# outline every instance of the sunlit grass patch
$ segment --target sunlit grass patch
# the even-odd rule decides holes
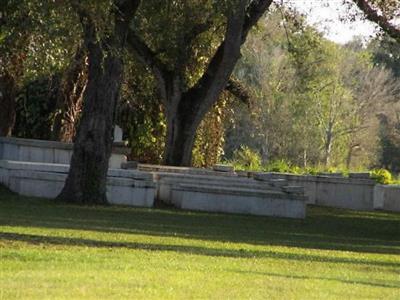
[[[54,203],[48,200],[26,198],[11,194],[1,188],[0,193],[0,299],[61,299],[182,298],[224,298],[326,299],[361,298],[398,299],[400,291],[400,215],[380,212],[363,212],[315,207],[309,208],[307,220],[245,216],[122,207],[83,207]]]

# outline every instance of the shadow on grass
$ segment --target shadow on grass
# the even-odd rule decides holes
[[[200,246],[174,245],[168,244],[128,242],[116,242],[78,238],[72,238],[27,234],[4,232],[0,232],[0,239],[4,241],[19,242],[23,242],[36,245],[74,246],[78,246],[94,248],[113,248],[130,249],[152,251],[169,251],[195,255],[236,258],[268,258],[301,261],[314,261],[326,263],[343,263],[365,265],[373,265],[383,267],[387,267],[400,268],[400,263],[361,259],[352,258],[352,259],[336,257],[323,256],[308,254],[299,254],[273,251],[236,249],[228,249],[212,248]]]
[[[332,277],[309,276],[290,274],[292,275],[280,274],[278,273],[262,272],[246,271],[240,270],[230,270],[230,272],[243,274],[244,273],[258,275],[276,277],[292,279],[297,280],[295,279],[302,280],[318,280],[338,282],[342,283],[363,285],[377,287],[388,288],[392,288],[396,289],[400,288],[400,281],[392,281],[393,284],[387,283],[387,279],[384,283],[371,282],[369,281],[351,280],[347,280],[342,278]]]
[[[258,245],[277,245],[304,248],[338,250],[373,253],[400,254],[400,215],[380,212],[359,212],[346,210],[312,207],[308,209],[308,217],[304,220],[298,220],[237,215],[215,214],[169,210],[117,207],[119,206],[103,207],[75,206],[55,203],[48,200],[34,199],[17,196],[6,192],[0,188],[0,226],[19,226],[87,230],[114,233],[141,234],[159,236],[183,237],[187,239],[208,240],[224,242],[243,243]]]

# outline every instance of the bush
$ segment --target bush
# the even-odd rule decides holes
[[[236,170],[248,170],[257,171],[261,170],[261,158],[259,153],[246,146],[241,146],[240,149],[235,150],[233,154],[233,158],[230,162],[230,164],[232,164]]]
[[[291,173],[292,172],[292,168],[289,163],[284,160],[276,160],[268,163],[265,167],[265,171],[270,172]]]
[[[377,182],[381,184],[391,184],[395,183],[394,179],[393,179],[392,175],[388,170],[384,169],[375,169],[370,172],[372,178]]]

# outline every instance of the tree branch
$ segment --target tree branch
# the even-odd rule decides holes
[[[398,28],[392,24],[390,22],[387,18],[387,17],[378,13],[376,9],[374,9],[368,1],[364,0],[352,0],[365,15],[367,19],[375,23],[381,27],[388,35],[400,42],[400,28]]]
[[[226,87],[225,90],[229,92],[239,100],[245,104],[249,107],[250,107],[251,98],[252,98],[248,89],[238,80],[234,78],[230,78],[228,82]]]
[[[147,46],[145,42],[131,29],[128,33],[127,39],[128,45],[133,51],[136,55],[136,56],[142,64],[151,69],[158,82],[158,88],[161,98],[165,105],[168,98],[167,95],[168,94],[166,81],[171,75],[167,68],[165,64],[157,58],[157,54],[151,49]]]
[[[227,27],[224,39],[211,59],[205,72],[198,82],[185,95],[188,100],[192,102],[192,106],[201,112],[197,116],[202,117],[215,102],[218,98],[221,91],[226,87],[234,67],[240,56],[240,47],[245,42],[247,35],[250,30],[257,22],[266,10],[270,7],[272,0],[254,0],[246,9],[246,1],[240,0],[238,4],[231,13],[228,18]],[[201,101],[201,103],[193,103],[192,99],[197,99],[197,102]]]
[[[205,32],[210,28],[212,24],[212,20],[208,19],[205,23],[198,23],[193,26],[189,31],[184,34],[181,40],[181,44],[179,48],[178,47],[179,53],[179,59],[175,68],[176,72],[180,73],[183,78],[184,68],[190,59],[191,49],[193,42],[198,36]]]
[[[124,30],[125,33],[126,31],[132,21],[139,6],[141,2],[141,0],[114,0],[114,13],[116,24],[116,30]]]
[[[245,22],[243,26],[242,39],[242,43],[244,43],[250,30],[258,21],[261,17],[269,8],[272,3],[272,0],[256,0],[251,2],[251,3],[247,9]]]
[[[168,70],[165,64],[157,58],[157,53],[148,47],[144,41],[138,36],[134,30],[130,29],[128,34],[127,41],[130,48],[134,51],[141,62],[145,65],[151,68],[156,68],[162,71]]]

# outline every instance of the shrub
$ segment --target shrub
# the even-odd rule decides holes
[[[396,182],[393,179],[392,175],[388,170],[384,169],[375,169],[370,172],[372,178],[377,182],[383,184],[392,184]]]
[[[241,146],[240,149],[235,150],[233,154],[233,158],[231,162],[230,162],[234,167],[235,169],[240,170],[250,170],[257,171],[261,170],[261,158],[258,152],[257,152],[246,146]]]
[[[286,173],[290,173],[292,170],[292,169],[289,163],[284,160],[276,160],[268,163],[265,167],[265,171],[274,172]]]

